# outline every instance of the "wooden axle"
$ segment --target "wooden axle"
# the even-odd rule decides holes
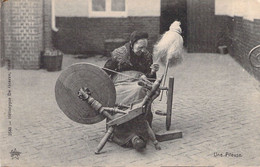
[[[99,112],[99,113],[104,115],[106,117],[111,120],[112,119],[113,119],[112,115],[107,112],[104,107],[103,108],[101,103],[100,103],[92,97],[87,93],[85,92],[89,89],[85,88],[81,88],[78,93],[79,98],[80,98],[88,103],[94,110]]]

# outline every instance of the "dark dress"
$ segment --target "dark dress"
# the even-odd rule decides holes
[[[156,74],[151,74],[151,70],[150,67],[153,63],[152,56],[149,52],[142,53],[142,55],[138,56],[134,54],[130,46],[130,43],[126,43],[125,45],[121,47],[114,50],[111,54],[111,58],[105,63],[104,67],[112,70],[126,74],[132,76],[132,78],[125,77],[124,75],[116,74],[112,72],[108,71],[107,72],[111,77],[115,85],[117,97],[116,104],[122,104],[127,105],[143,99],[147,92],[146,90],[137,84],[139,77],[144,74],[148,78],[156,78]],[[122,146],[129,146],[130,141],[132,137],[136,135],[141,137],[146,141],[148,140],[147,125],[148,124],[144,121],[148,121],[150,125],[152,121],[152,115],[151,111],[145,115],[141,115],[126,123],[120,125],[115,128],[113,135],[113,141]],[[117,113],[114,117],[120,116]]]

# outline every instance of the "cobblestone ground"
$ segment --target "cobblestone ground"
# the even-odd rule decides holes
[[[260,166],[260,160],[260,83],[247,73],[228,55],[208,54],[186,54],[183,63],[169,71],[169,76],[175,77],[173,114],[171,129],[177,129],[183,132],[183,138],[169,141],[161,142],[162,150],[156,151],[150,142],[145,151],[140,153],[132,149],[122,148],[112,143],[108,142],[100,155],[95,155],[94,151],[105,132],[105,122],[92,125],[83,125],[72,121],[63,114],[56,104],[54,93],[54,86],[60,72],[48,72],[44,70],[9,70],[1,68],[1,139],[1,157],[0,166],[128,166],[163,166],[168,165],[173,166],[192,165],[215,166]],[[98,57],[86,59],[76,59],[68,55],[64,59],[63,66],[65,67],[75,62],[85,61],[100,65],[104,64],[105,58]],[[165,129],[165,117],[155,115],[153,125],[154,131]],[[153,107],[155,109],[166,109],[165,96],[161,102],[156,101]],[[7,97],[8,73],[11,80],[11,95]],[[21,153],[19,157],[11,157],[10,151],[15,149]],[[8,136],[8,127],[12,127],[12,136]],[[9,107],[8,97],[10,97],[12,103]],[[11,119],[8,119],[8,110],[11,115]]]

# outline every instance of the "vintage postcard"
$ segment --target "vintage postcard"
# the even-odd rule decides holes
[[[1,28],[0,77],[1,94],[0,109],[0,166],[163,166],[260,166],[260,13],[260,0],[254,0],[1,0],[0,17]]]

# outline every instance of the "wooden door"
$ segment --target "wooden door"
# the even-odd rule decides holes
[[[215,9],[214,0],[187,0],[188,22],[188,51],[191,52],[216,52],[216,34],[215,19],[215,15],[214,11]]]

